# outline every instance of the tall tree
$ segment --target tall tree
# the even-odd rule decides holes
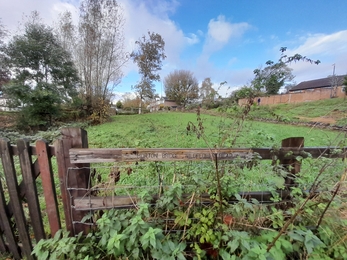
[[[131,53],[131,57],[138,67],[141,75],[141,79],[139,83],[134,86],[133,88],[138,94],[141,101],[146,98],[153,98],[155,91],[153,81],[160,81],[160,76],[158,72],[160,71],[162,66],[162,62],[166,57],[164,51],[165,47],[165,43],[161,35],[153,32],[148,32],[148,38],[144,35],[142,38],[135,42],[138,48],[138,49]],[[141,113],[142,101],[140,105],[139,113]]]
[[[59,42],[53,34],[51,28],[41,23],[37,12],[33,12],[31,19],[25,25],[25,31],[23,35],[18,35],[13,37],[4,49],[5,56],[5,64],[11,73],[11,81],[4,87],[4,91],[10,100],[13,107],[21,106],[22,123],[34,126],[43,125],[47,126],[52,124],[52,119],[59,114],[59,105],[64,102],[70,102],[72,97],[75,95],[78,82],[78,75],[70,56],[62,47]]]
[[[2,86],[10,80],[9,76],[9,72],[5,65],[4,58],[5,60],[4,47],[4,43],[3,39],[7,36],[7,32],[0,19],[0,94],[2,94]]]
[[[79,22],[77,27],[73,25],[71,14],[67,12],[62,14],[58,27],[59,37],[64,47],[71,52],[79,73],[82,83],[80,90],[80,94],[84,101],[88,109],[88,113],[92,114],[100,102],[110,101],[114,89],[120,82],[123,75],[122,68],[125,63],[129,58],[124,48],[124,37],[123,33],[124,21],[123,10],[116,0],[83,0],[80,6],[80,13]]]
[[[199,98],[199,91],[198,82],[191,71],[185,70],[175,70],[175,71],[166,76],[164,80],[165,93],[167,98],[175,101],[179,105],[186,106],[190,102]]]
[[[199,92],[200,94],[200,98],[202,101],[202,103],[208,107],[211,107],[214,103],[215,99],[218,94],[216,90],[212,87],[213,85],[210,78],[208,77],[209,78],[205,78],[201,85]]]

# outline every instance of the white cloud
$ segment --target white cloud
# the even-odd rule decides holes
[[[216,19],[211,19],[208,25],[208,29],[207,36],[204,43],[203,49],[201,54],[197,60],[197,66],[196,70],[197,72],[197,76],[202,75],[210,75],[212,78],[212,75],[217,75],[222,81],[226,80],[220,75],[223,74],[221,71],[216,69],[213,64],[210,63],[209,58],[213,53],[222,49],[227,45],[233,40],[236,39],[241,38],[246,31],[252,27],[249,24],[244,22],[240,23],[232,23],[226,20],[225,16],[221,15]]]
[[[188,34],[190,35],[185,37],[187,42],[189,45],[193,45],[200,42],[200,41],[199,37],[195,34],[191,33],[192,34]]]
[[[321,56],[328,55],[334,55],[340,53],[347,53],[347,30],[343,30],[345,31],[341,31],[331,34],[319,34],[309,35],[302,39],[304,42],[303,44],[293,50],[288,50],[289,52],[294,53],[299,53],[303,55],[317,55]]]
[[[6,27],[12,34],[16,32],[20,23],[22,23],[24,16],[29,16],[32,11],[38,11],[41,17],[46,24],[52,25],[53,21],[57,19],[60,12],[65,10],[69,10],[74,13],[76,9],[76,5],[74,5],[73,1],[46,0],[44,1],[31,1],[13,0],[8,1],[1,1],[0,15],[3,23]]]
[[[290,64],[293,69],[293,74],[296,75],[295,80],[299,83],[302,81],[326,77],[333,74],[333,64],[335,64],[336,70],[336,75],[347,74],[347,30],[340,31],[330,34],[311,34],[300,38],[301,43],[302,44],[295,48],[288,49],[286,55],[292,55],[298,53],[313,60],[319,60],[322,62],[318,65],[307,63],[302,61]]]
[[[250,27],[249,23],[231,23],[225,20],[225,16],[221,15],[216,19],[211,19],[208,25],[208,30],[206,42],[204,47],[204,51],[208,53],[216,51],[224,47],[228,43],[229,43],[232,38],[238,38],[242,36]]]

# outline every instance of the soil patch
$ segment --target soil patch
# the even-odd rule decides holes
[[[0,129],[3,129],[10,128],[14,127],[15,123],[15,121],[14,116],[4,115],[5,114],[0,114]]]
[[[299,116],[297,117],[301,120],[303,120],[311,122],[315,122],[327,124],[334,124],[336,123],[336,119],[335,119],[331,117],[318,117],[312,118]]]

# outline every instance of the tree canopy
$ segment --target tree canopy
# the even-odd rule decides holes
[[[3,39],[7,36],[7,32],[2,24],[1,19],[0,20],[0,92],[2,92],[2,88],[4,84],[8,82],[10,80],[8,68],[6,68],[4,58],[5,60],[5,56],[2,50],[3,50],[4,46],[4,42]]]
[[[344,81],[342,85],[344,86],[343,89],[346,95],[347,95],[347,75],[345,78],[344,76]]]
[[[57,39],[53,34],[51,28],[41,23],[39,19],[38,14],[34,12],[32,16],[32,20],[25,24],[25,30],[23,35],[14,36],[10,41],[3,49],[3,54],[6,56],[4,61],[7,68],[10,72],[10,82],[4,87],[4,91],[9,99],[12,106],[15,107],[22,106],[21,112],[24,116],[22,118],[23,124],[27,124],[33,126],[44,125],[46,126],[51,125],[53,117],[58,115],[59,111],[59,105],[64,102],[70,102],[72,97],[76,95],[76,88],[79,82],[78,75],[70,56],[62,47]]]
[[[148,39],[145,35],[134,43],[137,45],[137,50],[135,50],[131,53],[131,57],[138,67],[141,78],[140,82],[132,88],[138,93],[141,101],[145,98],[153,98],[155,91],[153,81],[160,81],[160,76],[158,71],[160,71],[162,66],[162,62],[166,57],[164,52],[165,48],[165,42],[160,34],[152,32],[148,32]],[[139,112],[141,114],[141,106]]]
[[[209,107],[213,106],[216,96],[217,98],[218,93],[213,87],[213,82],[212,84],[211,78],[207,77],[208,78],[205,78],[201,84],[201,86],[199,92],[199,97],[202,101],[202,104],[208,107]]]
[[[267,66],[263,69],[258,69],[254,70],[255,77],[252,82],[255,89],[261,90],[268,94],[272,95],[273,94],[277,94],[280,88],[284,86],[286,81],[289,82],[294,79],[291,68],[289,68],[287,64],[281,61],[277,63],[271,62],[273,61],[269,61],[265,63]]]
[[[80,5],[80,13],[78,26],[74,26],[71,13],[67,12],[62,14],[57,29],[57,33],[62,44],[71,54],[75,63],[81,79],[81,87],[79,93],[89,114],[100,114],[104,109],[98,109],[100,102],[107,104],[111,100],[115,87],[119,84],[123,75],[122,68],[125,63],[129,58],[124,49],[124,37],[123,33],[124,21],[123,10],[116,0],[83,0]]]
[[[186,106],[190,102],[199,98],[199,89],[198,82],[191,71],[185,70],[175,70],[175,71],[166,76],[164,80],[165,93],[167,98],[175,101],[179,105]]]
[[[266,67],[263,69],[256,69],[252,72],[254,72],[255,76],[251,83],[253,87],[257,91],[262,91],[269,95],[277,94],[280,88],[284,86],[286,82],[290,85],[295,76],[292,73],[292,69],[287,65],[292,62],[303,61],[318,65],[321,62],[318,60],[313,60],[304,56],[297,54],[290,56],[284,54],[287,48],[285,47],[280,47],[281,56],[276,63],[270,60],[266,62]]]

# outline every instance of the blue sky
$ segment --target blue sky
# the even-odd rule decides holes
[[[191,70],[200,83],[207,76],[214,82],[216,90],[221,82],[226,81],[228,85],[218,90],[222,96],[228,95],[231,91],[250,83],[253,77],[253,70],[265,65],[266,61],[270,60],[277,61],[280,56],[280,47],[288,47],[287,55],[299,53],[315,60],[319,59],[322,64],[316,65],[302,62],[291,64],[296,83],[307,80],[325,77],[332,74],[334,63],[336,74],[347,74],[347,0],[288,0],[284,1],[276,0],[173,0],[119,0],[118,2],[122,5],[126,23],[124,28],[126,47],[129,52],[134,48],[134,42],[148,31],[156,32],[162,35],[166,43],[166,52],[167,58],[163,63],[163,68],[160,73],[162,79],[171,72],[177,69]],[[23,14],[29,14],[32,10],[37,10],[48,24],[52,24],[60,12],[67,9],[77,15],[79,1],[57,0],[0,0],[0,17],[3,23],[9,30],[14,31],[21,20]],[[125,92],[131,92],[131,86],[136,84],[139,80],[136,65],[129,61],[123,69],[124,77],[117,89],[119,97]],[[157,93],[161,95],[161,83],[157,82]]]

